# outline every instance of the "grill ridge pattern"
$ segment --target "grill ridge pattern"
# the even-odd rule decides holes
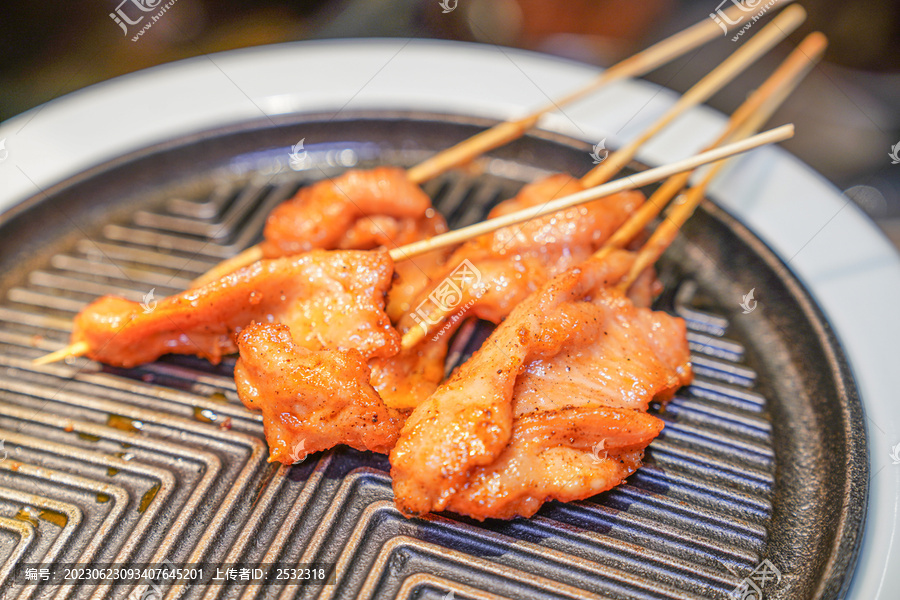
[[[0,588],[15,562],[50,560],[176,561],[337,561],[337,585],[286,589],[280,598],[406,597],[439,599],[452,589],[458,598],[723,598],[765,555],[774,479],[772,431],[764,397],[756,388],[756,373],[744,364],[746,348],[728,336],[728,320],[692,305],[692,282],[680,286],[670,309],[687,319],[698,382],[678,395],[663,414],[666,428],[648,450],[646,466],[619,488],[590,501],[548,505],[533,519],[483,525],[443,515],[408,521],[392,505],[387,459],[338,448],[289,469],[268,466],[260,418],[240,406],[230,374],[233,358],[215,368],[188,357],[171,358],[129,371],[94,365],[83,359],[33,370],[29,359],[65,344],[73,314],[99,294],[114,293],[138,301],[153,287],[158,297],[176,292],[217,261],[256,241],[268,210],[297,190],[301,182],[253,179],[247,184],[222,185],[204,198],[171,197],[161,206],[135,212],[131,221],[106,224],[94,240],[84,239],[54,256],[22,284],[8,290],[0,308],[0,435],[10,456],[0,464]],[[455,175],[426,186],[455,228],[483,218],[486,205],[513,194],[520,182],[489,175]],[[278,589],[236,587],[168,590],[168,597],[276,597]],[[122,598],[131,590],[124,587],[61,587],[57,598]],[[66,515],[65,525],[15,517],[24,508],[35,514],[48,510]],[[8,588],[9,597],[34,598],[45,591],[36,586]]]

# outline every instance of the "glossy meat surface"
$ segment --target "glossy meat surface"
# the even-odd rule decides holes
[[[462,313],[498,323],[519,303],[549,279],[582,262],[598,249],[644,200],[643,194],[635,191],[617,194],[481,236],[462,245],[446,261],[446,266],[414,300],[413,307],[425,321],[432,322],[439,327],[442,320],[431,317],[441,305],[451,308],[450,314]],[[501,203],[490,212],[490,218],[525,208],[539,206],[550,200],[583,190],[580,182],[565,175],[556,175],[524,187],[516,197]],[[453,273],[464,264],[471,265],[477,276],[463,285],[452,286]]]
[[[391,455],[396,502],[407,515],[447,509],[480,519],[532,514],[545,500],[585,498],[616,485],[640,464],[641,451],[661,430],[662,422],[644,412],[651,398],[667,398],[675,388],[691,381],[690,359],[683,320],[638,306],[606,287],[624,275],[634,259],[629,252],[616,252],[602,261],[591,260],[553,279],[514,309],[476,353],[411,414]],[[600,454],[594,451],[598,444],[604,448]]]
[[[392,280],[393,264],[386,251],[323,251],[319,250],[293,257],[260,261],[209,284],[160,300],[153,310],[143,310],[140,304],[115,297],[104,297],[87,306],[75,319],[71,342],[87,341],[90,347],[88,357],[112,365],[128,367],[152,361],[166,353],[192,354],[217,362],[222,355],[237,351],[234,335],[253,322],[269,323],[280,322],[289,325],[295,341],[309,350],[356,349],[366,358],[394,355],[399,349],[399,335],[384,312],[385,296]]]
[[[371,249],[381,246],[390,248],[417,239],[416,235],[427,210],[432,207],[430,199],[419,186],[410,181],[404,169],[393,167],[379,167],[367,170],[351,170],[339,176],[322,180],[300,189],[295,196],[276,207],[268,217],[264,231],[265,240],[261,246],[264,256],[271,258],[298,254],[314,249]]]
[[[465,316],[475,316],[497,323],[507,316],[514,306],[552,277],[583,260],[606,240],[609,236],[644,199],[640,193],[622,194],[482,236],[461,246],[450,257],[432,256],[419,272],[422,276],[401,293],[393,287],[388,311],[402,335],[411,328],[431,324],[431,334],[414,348],[402,351],[399,356],[373,364],[373,373],[381,384],[379,390],[390,404],[412,409],[437,388],[444,371],[431,361],[433,357],[445,358],[447,344]],[[540,205],[551,199],[580,191],[583,186],[567,175],[555,175],[524,187],[514,198],[501,203],[490,212],[490,218],[528,207]],[[450,319],[434,319],[433,312],[441,305],[452,308]],[[650,274],[634,291],[645,290],[655,280]],[[415,380],[404,383],[399,380],[404,373],[416,374]],[[408,303],[401,303],[400,299],[412,298]]]
[[[577,409],[563,409],[516,419],[509,443],[492,464],[474,469],[463,488],[448,499],[446,510],[480,519],[493,518],[507,519],[532,515],[548,500],[572,501],[587,498],[620,484],[641,465],[643,450],[663,428],[662,420],[643,412],[594,407]],[[591,444],[604,447],[594,454]],[[551,437],[547,431],[557,434]]]
[[[235,369],[235,380],[239,396],[248,409],[262,411],[265,434],[270,450],[270,460],[290,464],[305,458],[306,454],[331,448],[344,443],[356,449],[385,453],[396,443],[403,415],[388,409],[369,382],[369,369],[363,356],[356,350],[308,350],[296,344],[287,326],[278,324],[255,324],[244,329],[236,338],[241,353]]]
[[[370,170],[351,170],[339,176],[322,180],[300,189],[295,196],[275,208],[269,216],[264,231],[265,241],[260,245],[265,257],[272,258],[293,255],[316,249],[373,249],[381,247],[392,249],[441,234],[448,230],[445,219],[432,208],[431,199],[415,184],[410,181],[405,170],[393,167],[378,167]],[[394,281],[389,293],[387,312],[394,322],[407,311],[413,299],[441,269],[450,250],[442,249],[396,263]]]

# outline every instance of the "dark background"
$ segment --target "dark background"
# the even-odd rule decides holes
[[[140,39],[133,43],[108,16],[122,0],[6,1],[0,24],[0,120],[4,120],[48,100],[122,74],[189,57],[237,48],[299,40],[354,37],[428,37],[483,42],[541,51],[606,66],[705,17],[717,7],[719,0],[458,0],[457,9],[444,15],[438,0],[258,0],[252,3],[233,0],[180,0]],[[774,118],[773,123],[796,122],[800,135],[785,146],[814,167],[854,199],[900,246],[900,165],[892,165],[888,153],[900,140],[900,2],[896,0],[801,0],[810,15],[805,25],[781,46],[709,102],[714,108],[730,113],[807,32],[822,30],[831,40],[825,62],[814,71]],[[646,79],[683,92],[736,47],[725,35],[691,60],[679,60],[653,73]]]

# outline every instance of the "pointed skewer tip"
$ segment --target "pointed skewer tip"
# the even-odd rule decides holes
[[[91,349],[87,342],[81,341],[69,345],[59,350],[33,360],[32,364],[36,366],[48,364],[62,360],[71,357],[83,356]]]

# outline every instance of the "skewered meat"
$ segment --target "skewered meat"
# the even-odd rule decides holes
[[[509,519],[518,516],[531,516],[548,500],[572,501],[586,498],[616,486],[641,466],[643,450],[663,429],[663,421],[642,411],[597,407],[563,407],[515,417],[509,443],[491,464],[474,469],[463,488],[449,498],[446,510],[480,519],[491,518]]]
[[[388,357],[373,357],[366,363],[357,351],[309,351],[291,342],[289,329],[284,325],[253,324],[236,336],[241,355],[235,370],[235,378],[240,397],[248,408],[262,410],[266,435],[270,444],[272,460],[288,463],[303,457],[287,450],[304,441],[308,452],[329,448],[341,443],[386,453],[393,445],[406,414],[434,392],[443,377],[448,338],[428,339],[409,349]],[[398,326],[408,327],[413,320],[406,314]],[[352,421],[361,432],[351,431],[346,425]]]
[[[288,327],[280,324],[254,324],[244,329],[237,337],[240,356],[235,368],[235,379],[239,396],[248,410],[262,410],[265,434],[270,450],[270,460],[290,464],[304,458],[306,454],[327,449],[339,444],[345,444],[357,449],[385,453],[396,443],[404,415],[387,407],[369,382],[369,369],[363,356],[358,350],[308,350],[295,342]]]
[[[316,250],[299,256],[260,261],[207,285],[161,300],[153,311],[144,311],[138,303],[110,296],[99,299],[85,308],[75,319],[72,343],[87,342],[90,348],[89,357],[112,365],[128,367],[152,361],[166,353],[195,354],[216,363],[222,355],[235,352],[234,335],[253,322],[279,322],[289,325],[295,341],[309,350],[356,348],[365,358],[391,356],[399,350],[399,335],[384,312],[385,298],[393,274],[393,262],[384,251],[328,251]]]
[[[264,257],[271,258],[294,255],[316,249],[354,249],[365,250],[383,247],[390,249],[433,237],[447,231],[447,224],[443,217],[433,209],[430,198],[414,183],[410,181],[405,170],[393,167],[378,167],[370,170],[351,170],[337,177],[320,181],[300,189],[295,196],[276,207],[268,217],[264,231],[265,240],[260,246]],[[442,265],[448,253],[445,248],[397,263],[394,282],[389,293],[387,311],[392,320],[397,320],[403,312],[408,312],[410,302]]]
[[[498,323],[519,303],[549,279],[584,260],[604,243],[608,238],[645,199],[641,192],[631,191],[617,194],[514,226],[503,228],[465,243],[450,256],[443,272],[434,277],[435,284],[424,290],[415,300],[417,312],[421,319],[431,325],[439,325],[443,319],[435,316],[436,308],[450,304],[444,298],[443,283],[452,272],[467,261],[479,274],[476,283],[459,287],[450,314],[460,312]],[[516,197],[501,203],[490,212],[489,218],[545,203],[553,198],[578,192],[583,189],[578,181],[566,175],[555,175],[523,188]]]
[[[410,415],[390,456],[397,504],[408,515],[448,509],[480,519],[533,514],[545,500],[585,498],[618,484],[639,465],[643,449],[662,428],[662,422],[643,412],[652,398],[667,399],[678,388],[692,378],[683,320],[636,306],[626,297],[606,287],[626,274],[634,258],[629,252],[615,252],[602,261],[593,259],[554,278],[513,310],[476,353]],[[604,446],[605,457],[591,452],[599,444]]]
[[[300,189],[295,196],[276,207],[268,217],[264,231],[265,241],[260,245],[264,256],[270,258],[293,255],[319,248],[326,249],[371,249],[381,246],[392,247],[418,239],[419,222],[431,207],[431,200],[418,186],[409,180],[404,169],[392,167],[379,167],[368,170],[351,170],[337,177],[320,181]]]
[[[526,223],[521,226],[502,229],[469,242],[456,251],[435,280],[443,283],[437,289],[421,285],[420,290],[436,290],[411,313],[389,313],[401,334],[420,325],[417,320],[428,319],[430,306],[451,301],[461,309],[439,334],[430,336],[396,356],[371,361],[374,384],[389,406],[414,408],[435,390],[443,377],[443,366],[448,343],[469,307],[476,316],[498,322],[505,318],[514,305],[551,277],[585,258],[612,233],[644,199],[639,192],[621,194]],[[555,195],[574,193],[582,189],[578,181],[564,175],[556,175],[524,187],[515,198],[501,203],[490,213],[493,217],[548,201]],[[628,292],[648,304],[659,290],[651,268]],[[429,267],[434,274],[438,263],[432,256]]]

